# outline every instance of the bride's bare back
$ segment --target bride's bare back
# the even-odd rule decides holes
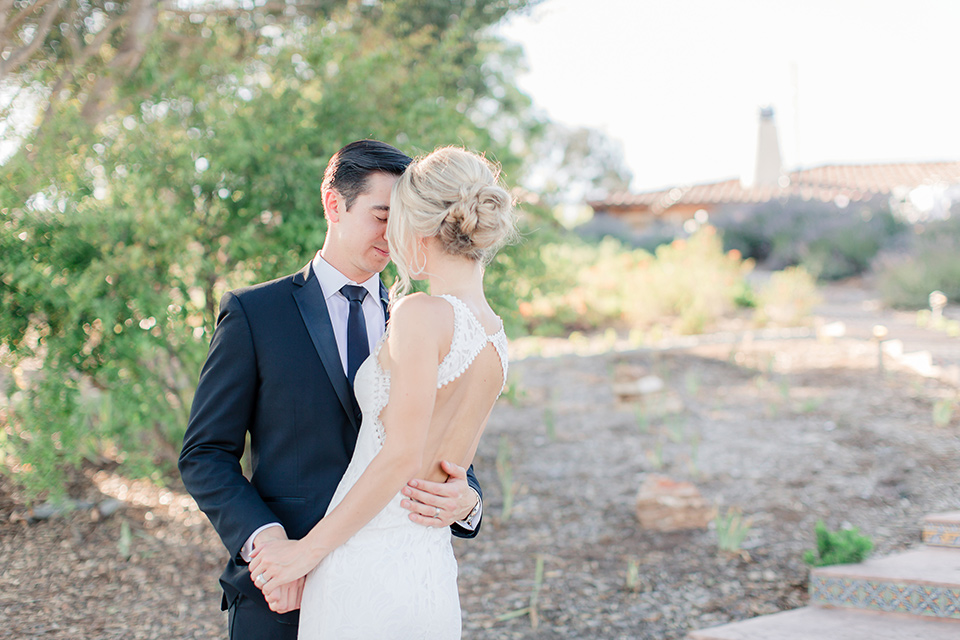
[[[439,465],[442,460],[453,462],[465,468],[471,464],[484,428],[505,381],[505,354],[498,353],[497,343],[505,345],[502,323],[484,300],[468,302],[452,296],[434,297],[412,295],[423,305],[429,305],[431,322],[436,322],[436,345],[426,344],[418,357],[428,359],[437,353],[435,363],[440,375],[450,377],[450,371],[443,371],[443,364],[452,349],[468,349],[470,354],[458,354],[453,360],[466,369],[454,371],[455,378],[438,388],[422,453],[422,466],[416,477],[441,483],[448,478]],[[385,372],[399,367],[392,357],[391,344],[397,345],[406,339],[401,331],[390,331],[386,349],[381,350],[378,361]],[[472,343],[455,342],[455,322],[467,323],[473,336]],[[391,424],[390,403],[380,416],[385,425]],[[410,363],[400,363],[400,370]]]

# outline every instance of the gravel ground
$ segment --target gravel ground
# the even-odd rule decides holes
[[[872,537],[881,556],[917,544],[922,515],[960,508],[960,420],[936,427],[931,416],[935,401],[958,399],[957,389],[903,370],[877,374],[875,345],[848,339],[829,343],[800,339],[691,347],[680,350],[527,357],[512,364],[510,393],[500,401],[477,455],[476,468],[486,493],[484,528],[478,540],[456,542],[466,638],[625,638],[680,639],[689,630],[805,605],[808,571],[800,556],[813,545],[813,523],[822,518],[832,528],[851,524]],[[70,495],[95,502],[111,497],[123,502],[117,514],[95,521],[87,509],[28,524],[22,499],[6,480],[0,481],[0,638],[216,638],[226,636],[216,579],[226,554],[211,527],[182,490],[125,480],[108,469],[89,468],[77,476]],[[739,508],[753,523],[739,553],[719,552],[714,528],[675,533],[641,530],[633,513],[638,486],[648,472],[692,481],[717,509]],[[646,375],[659,376],[666,388],[635,403],[615,397],[614,382]],[[512,474],[514,501],[505,518],[503,477]]]

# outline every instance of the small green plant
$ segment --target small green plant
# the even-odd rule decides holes
[[[649,432],[650,420],[647,412],[643,406],[638,405],[635,410],[635,418],[639,432],[644,435]]]
[[[784,403],[789,402],[790,399],[791,389],[789,382],[787,379],[784,378],[779,381],[778,386],[778,390],[780,394],[781,398]]]
[[[675,415],[671,415],[665,420],[668,436],[671,441],[677,444],[683,443],[685,436],[685,426],[679,416]]]
[[[496,467],[501,486],[503,498],[500,517],[504,523],[509,519],[512,509],[513,502],[516,491],[516,485],[514,477],[511,458],[512,454],[510,443],[505,434],[501,434],[498,447],[498,451],[496,461]]]
[[[117,542],[117,547],[119,555],[125,560],[130,560],[132,553],[131,548],[132,540],[132,536],[130,527],[128,521],[124,520],[121,523],[120,535]]]
[[[718,548],[722,551],[733,553],[740,553],[742,544],[751,531],[752,518],[744,518],[741,509],[733,507],[728,509],[725,514],[718,513],[714,520],[718,543]]]
[[[950,424],[954,414],[955,408],[955,403],[951,400],[945,399],[941,399],[934,404],[932,414],[934,424],[938,427],[944,427]]]
[[[508,374],[507,384],[500,397],[505,399],[510,405],[516,407],[521,405],[526,398],[527,393],[521,384],[517,376],[512,374]]]
[[[804,561],[811,566],[823,566],[839,564],[846,564],[862,562],[873,549],[873,542],[869,537],[861,535],[857,527],[847,528],[836,531],[829,531],[821,519],[815,526],[817,549],[805,551]]]
[[[513,610],[500,615],[496,619],[501,622],[520,617],[524,615],[529,615],[531,624],[531,628],[536,629],[539,625],[539,594],[542,587],[544,575],[544,556],[539,554],[536,558],[535,573],[528,606]]]
[[[634,592],[638,590],[640,585],[639,564],[638,560],[635,558],[628,558],[625,582],[625,587],[627,591]]]
[[[688,371],[685,376],[684,380],[687,393],[691,396],[695,396],[698,394],[700,387],[700,378],[698,372],[694,371]]]
[[[694,478],[698,478],[702,475],[699,463],[699,449],[701,441],[701,438],[699,434],[693,434],[690,439],[690,446],[691,448],[688,461],[688,469],[690,473]]]
[[[658,470],[662,469],[664,465],[663,448],[663,443],[662,439],[658,439],[653,449],[646,452],[646,455],[654,470]]]
[[[549,405],[543,409],[543,415],[542,419],[545,427],[548,439],[552,442],[556,441],[555,411],[552,405]]]

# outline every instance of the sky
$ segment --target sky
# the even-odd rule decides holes
[[[620,143],[633,176],[634,191],[752,174],[760,106],[773,106],[785,168],[862,162],[960,160],[960,0],[545,0],[530,12],[512,17],[500,29],[501,35],[523,46],[528,70],[518,77],[519,86],[533,98],[535,106],[555,122],[598,128]]]

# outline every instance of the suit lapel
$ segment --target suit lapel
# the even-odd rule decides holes
[[[292,293],[311,339],[339,399],[353,426],[359,430],[356,401],[344,372],[330,318],[323,294],[309,263],[295,275],[293,282],[298,287]]]

